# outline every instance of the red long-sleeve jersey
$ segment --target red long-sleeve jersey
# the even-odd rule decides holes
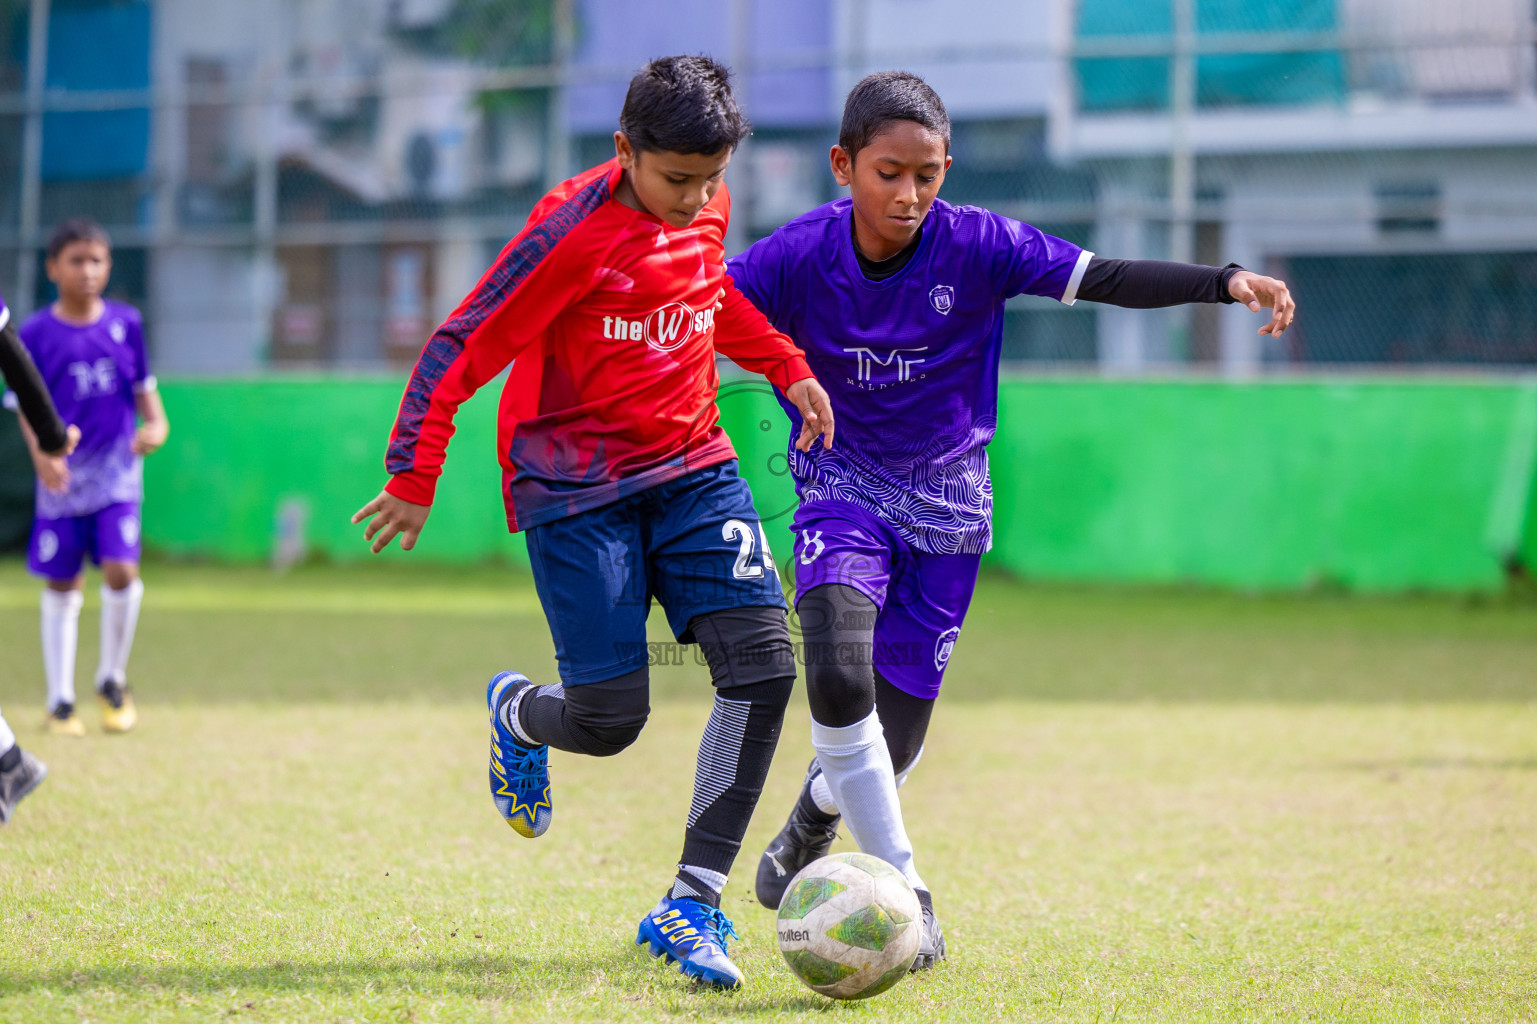
[[[783,388],[812,375],[801,351],[738,292],[724,270],[724,240],[731,202],[724,186],[687,228],[679,229],[612,199],[623,170],[612,160],[569,180],[547,194],[475,288],[426,344],[407,385],[386,457],[389,493],[418,504],[431,504],[458,406],[511,362],[512,367],[500,401],[498,443],[509,529],[515,532],[587,510],[736,456],[718,421],[716,351]]]

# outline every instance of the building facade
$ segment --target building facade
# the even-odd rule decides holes
[[[1537,18],[1530,0],[1254,0],[1241,5],[1212,0],[626,0],[10,0],[0,72],[0,288],[21,309],[49,299],[37,252],[54,220],[79,212],[101,218],[117,239],[115,293],[146,308],[156,358],[164,372],[234,374],[280,369],[367,370],[410,360],[433,325],[460,299],[549,182],[607,156],[628,76],[662,52],[708,52],[733,65],[756,132],[732,166],[737,247],[837,192],[826,165],[846,89],[866,71],[900,66],[923,74],[944,96],[953,118],[955,163],[943,196],[988,205],[1113,256],[1189,258],[1273,270],[1294,283],[1305,314],[1282,344],[1259,338],[1244,310],[1126,311],[1021,299],[1011,303],[1005,357],[1034,368],[1090,366],[1118,374],[1197,366],[1245,376],[1281,366],[1537,365]]]

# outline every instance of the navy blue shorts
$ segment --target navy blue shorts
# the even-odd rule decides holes
[[[662,605],[674,634],[682,643],[694,642],[687,626],[699,614],[741,607],[785,607],[782,587],[746,482],[738,476],[736,460],[729,460],[659,485],[607,505],[527,530],[527,543],[536,587],[553,636],[561,679],[568,686],[608,680],[647,665],[646,622],[653,597]]]

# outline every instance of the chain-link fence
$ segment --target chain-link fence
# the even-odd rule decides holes
[[[648,55],[708,51],[736,67],[757,132],[732,169],[738,247],[838,192],[825,165],[844,91],[865,70],[901,66],[924,73],[953,107],[955,163],[941,196],[1018,216],[1110,256],[1233,261],[1286,276],[1303,309],[1296,328],[1277,344],[1256,336],[1257,319],[1243,310],[1133,311],[1019,299],[1010,304],[1005,357],[1038,367],[1089,365],[1124,374],[1148,368],[1382,365],[1537,365],[1537,9],[1532,0],[985,0],[960,5],[921,0],[183,0],[0,0],[0,289],[22,311],[51,297],[39,250],[55,220],[80,213],[103,221],[116,239],[114,294],[143,306],[162,373],[365,368],[410,361],[435,322],[461,297],[549,183],[607,157],[625,81]]]

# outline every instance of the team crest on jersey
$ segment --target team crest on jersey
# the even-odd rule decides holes
[[[931,304],[936,311],[943,315],[948,315],[954,306],[955,294],[953,287],[946,285],[938,285],[931,289],[929,296]]]
[[[943,671],[948,662],[960,632],[960,627],[953,627],[940,634],[936,642],[934,661],[936,670]]]
[[[108,330],[109,335],[114,342],[120,344],[124,343],[126,339],[126,327],[122,320],[114,319],[110,324]]]

